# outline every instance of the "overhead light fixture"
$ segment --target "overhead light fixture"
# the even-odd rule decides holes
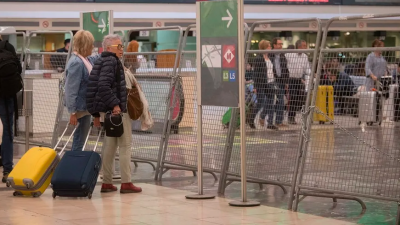
[[[350,32],[346,32],[346,34],[344,35],[349,36],[350,34]]]

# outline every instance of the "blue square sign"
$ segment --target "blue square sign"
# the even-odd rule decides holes
[[[231,82],[235,82],[236,80],[236,71],[234,70],[230,70],[229,73],[229,81]]]

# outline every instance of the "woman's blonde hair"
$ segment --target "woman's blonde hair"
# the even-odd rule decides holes
[[[266,50],[268,47],[272,46],[271,45],[270,41],[265,40],[261,40],[259,43],[259,50]]]
[[[89,31],[81,30],[75,34],[73,41],[73,49],[79,54],[85,57],[89,56],[93,53],[92,52],[94,45],[94,38],[92,34]]]

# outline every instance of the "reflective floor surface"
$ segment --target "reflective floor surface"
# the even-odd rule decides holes
[[[27,198],[13,197],[10,191],[5,189],[3,184],[0,189],[0,225],[98,225],[102,224],[107,225],[206,225],[226,224],[271,225],[349,225],[353,223],[300,213],[296,213],[277,208],[265,206],[250,208],[238,208],[228,206],[229,199],[223,198],[218,198],[211,200],[186,200],[184,196],[192,192],[143,183],[138,185],[143,188],[144,192],[139,194],[128,194],[122,195],[117,192],[113,193],[101,194],[98,186],[92,199],[56,198],[51,197],[51,190],[47,190],[40,198]]]

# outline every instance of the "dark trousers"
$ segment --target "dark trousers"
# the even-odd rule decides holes
[[[288,118],[293,120],[295,118],[296,114],[297,111],[301,110],[302,105],[304,104],[305,98],[305,86],[302,82],[302,79],[293,78],[289,78],[289,101]]]

